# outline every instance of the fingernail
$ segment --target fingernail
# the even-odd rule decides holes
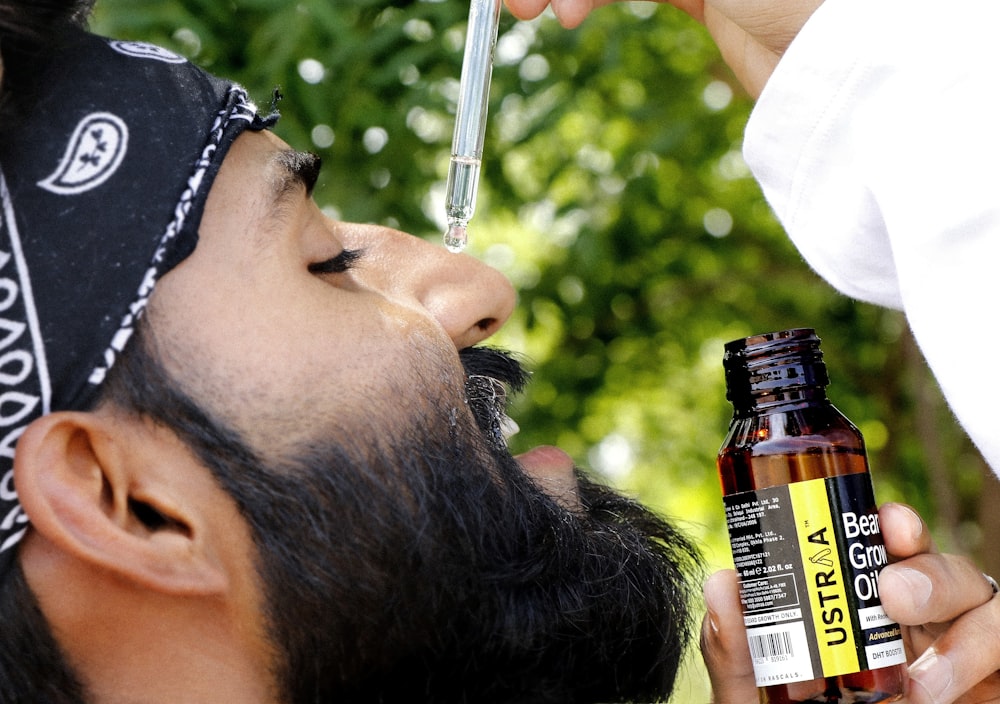
[[[713,576],[708,578],[703,585],[703,592],[706,608],[706,620],[714,635],[720,632],[715,605],[720,597],[717,593],[720,587],[718,583],[719,580]]]
[[[901,578],[904,582],[913,604],[914,608],[921,608],[925,606],[930,598],[933,586],[930,579],[923,573],[915,569],[903,567],[896,567],[894,571],[897,577]]]
[[[919,515],[910,507],[904,504],[896,504],[908,517],[911,523],[911,538],[915,540],[921,536],[923,532],[923,523]]]
[[[909,671],[912,684],[917,684],[929,695],[930,701],[938,701],[942,699],[944,694],[952,684],[954,674],[952,664],[948,658],[940,656],[932,646],[916,661],[911,666]]]
[[[714,637],[719,635],[720,629],[718,624],[714,613],[710,610],[706,612],[706,621]]]

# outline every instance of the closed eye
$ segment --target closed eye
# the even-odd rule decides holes
[[[363,255],[363,250],[358,250],[344,249],[337,255],[327,260],[319,262],[312,263],[308,265],[309,272],[315,274],[336,274],[345,273],[349,271]]]

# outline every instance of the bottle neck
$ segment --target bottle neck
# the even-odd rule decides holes
[[[727,385],[727,397],[732,403],[738,416],[791,405],[826,402],[825,387],[829,381],[818,337],[812,329],[795,329],[745,338],[728,343],[725,347],[724,365]]]
[[[733,403],[735,415],[740,416],[745,416],[763,413],[794,410],[808,406],[829,403],[825,388],[816,386],[781,390],[770,393],[746,396],[738,401],[734,398]]]

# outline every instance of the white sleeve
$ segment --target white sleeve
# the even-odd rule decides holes
[[[995,0],[955,0],[944,4],[927,0],[826,0],[796,38],[765,88],[748,125],[744,148],[746,159],[787,232],[812,267],[840,291],[862,300],[902,309],[953,410],[994,470],[1000,475],[1000,369],[997,364],[1000,291],[1000,73],[1000,3]]]

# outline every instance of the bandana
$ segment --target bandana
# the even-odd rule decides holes
[[[28,523],[14,490],[12,465],[16,441],[30,421],[55,410],[87,409],[94,401],[104,377],[126,345],[158,279],[194,251],[205,199],[228,148],[241,131],[271,127],[277,116],[261,118],[241,87],[208,74],[172,52],[148,44],[105,39],[82,31],[60,46],[41,78],[28,118],[4,133],[0,145],[0,500],[0,577],[7,571]]]

